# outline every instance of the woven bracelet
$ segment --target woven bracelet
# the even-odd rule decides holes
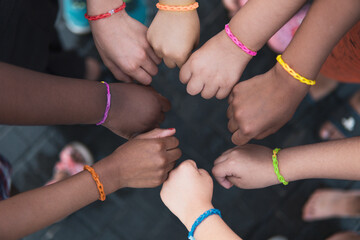
[[[234,36],[230,29],[229,24],[226,24],[225,27],[225,31],[230,39],[242,50],[246,53],[252,56],[256,56],[257,54],[257,52],[255,51],[253,51],[246,47],[242,42],[238,40],[236,36]]]
[[[126,4],[124,1],[123,4],[119,7],[115,9],[113,9],[105,13],[93,16],[89,16],[86,12],[85,14],[85,18],[89,20],[89,21],[93,21],[98,20],[109,17],[116,13],[121,11],[121,10],[125,9],[126,5]]]
[[[316,81],[314,80],[310,80],[302,76],[296,72],[287,64],[283,61],[282,56],[283,55],[278,55],[276,59],[283,68],[286,71],[294,78],[298,80],[302,83],[304,83],[308,85],[315,85],[316,83]]]
[[[280,173],[278,165],[277,154],[280,150],[280,148],[276,148],[273,150],[273,154],[272,156],[274,171],[279,181],[280,182],[284,184],[284,185],[288,185],[288,183]]]
[[[85,165],[84,168],[84,170],[87,170],[91,175],[96,184],[98,190],[100,195],[99,200],[104,201],[105,201],[106,197],[102,183],[101,183],[98,175],[93,168],[88,165]]]
[[[109,111],[111,106],[111,95],[110,88],[109,84],[103,81],[101,83],[105,84],[107,89],[107,102],[105,110],[104,115],[101,121],[96,124],[98,127],[98,125],[102,125],[106,120],[108,116]]]
[[[199,217],[197,218],[192,226],[192,227],[188,235],[188,239],[191,240],[195,240],[194,235],[194,233],[196,229],[200,224],[203,220],[210,216],[215,214],[220,216],[221,218],[221,214],[220,210],[216,209],[210,209],[205,212]]]
[[[157,2],[156,6],[159,10],[170,11],[176,11],[180,12],[191,11],[197,9],[199,6],[198,2],[195,2],[195,3],[185,6],[176,6],[166,5],[158,3]]]

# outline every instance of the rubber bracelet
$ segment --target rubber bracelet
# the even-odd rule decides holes
[[[280,182],[284,184],[282,185],[288,185],[288,183],[280,173],[278,165],[277,154],[280,150],[280,148],[276,148],[273,150],[273,154],[272,156],[274,171],[279,181]]]
[[[283,68],[286,71],[294,78],[298,80],[303,83],[307,84],[308,85],[315,85],[316,83],[316,81],[314,80],[310,80],[302,76],[296,72],[287,64],[283,61],[282,56],[283,55],[278,55],[276,59]]]
[[[93,168],[88,165],[85,165],[84,168],[84,170],[87,170],[91,175],[96,184],[98,190],[100,195],[99,200],[104,201],[105,201],[106,197],[102,183],[101,183],[98,175]]]
[[[220,210],[216,209],[210,209],[205,212],[199,217],[197,218],[192,226],[191,230],[188,235],[188,239],[191,240],[195,240],[194,235],[194,233],[196,229],[201,222],[208,217],[215,214],[219,215],[221,218],[221,214]]]
[[[197,9],[199,7],[199,3],[197,2],[194,3],[190,5],[184,6],[177,6],[165,5],[158,3],[157,2],[156,6],[159,10],[170,11],[178,11],[182,12],[187,11],[191,11]]]
[[[121,11],[121,10],[125,9],[126,5],[126,4],[124,1],[123,4],[119,7],[115,9],[113,9],[105,13],[93,16],[89,16],[86,12],[85,14],[85,18],[89,20],[89,21],[93,21],[98,20],[109,17],[116,13]]]
[[[101,83],[105,84],[107,89],[107,103],[103,118],[101,121],[96,124],[97,126],[103,124],[106,120],[108,116],[109,111],[111,106],[111,95],[110,88],[109,84],[103,81]]]
[[[246,47],[243,43],[238,40],[236,36],[234,36],[229,27],[229,24],[226,24],[225,26],[225,30],[230,39],[242,50],[246,53],[252,56],[256,56],[257,54],[257,52],[255,51],[253,51]]]

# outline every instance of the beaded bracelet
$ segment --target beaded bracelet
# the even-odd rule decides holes
[[[93,16],[89,16],[86,12],[85,14],[85,18],[89,20],[89,21],[93,21],[109,17],[116,13],[121,11],[121,10],[125,9],[126,5],[126,4],[124,1],[123,4],[119,7],[115,9],[113,9],[105,13]]]
[[[280,182],[284,184],[284,185],[288,185],[288,183],[280,173],[278,165],[277,154],[280,150],[280,148],[276,148],[273,150],[273,154],[272,157],[273,163],[275,174],[276,174],[279,181]]]
[[[225,30],[230,39],[242,50],[246,53],[252,56],[256,56],[257,54],[257,52],[255,51],[253,51],[247,48],[243,43],[238,40],[236,36],[234,36],[229,27],[229,24],[226,24],[225,26]]]
[[[109,111],[111,106],[111,95],[110,88],[109,84],[103,81],[101,83],[105,84],[107,89],[107,103],[103,118],[101,121],[96,124],[97,126],[103,124],[106,120],[108,116]]]
[[[287,64],[283,61],[282,56],[283,55],[278,55],[276,59],[283,68],[286,71],[294,78],[298,80],[303,83],[307,84],[308,85],[315,85],[316,83],[316,81],[314,80],[310,80],[302,76],[296,72]]]
[[[86,170],[90,173],[96,184],[100,195],[99,200],[104,201],[105,201],[106,197],[102,183],[101,183],[98,175],[93,168],[88,165],[85,165],[84,168],[84,170]]]
[[[199,217],[196,220],[192,226],[191,230],[188,235],[188,239],[191,240],[195,240],[194,235],[195,230],[202,221],[208,217],[215,214],[219,215],[221,218],[221,214],[220,210],[216,209],[210,209],[205,212]]]
[[[156,6],[159,10],[170,11],[181,11],[179,12],[191,11],[197,9],[199,6],[198,2],[196,2],[190,5],[184,6],[175,6],[165,5],[158,3],[157,2]]]

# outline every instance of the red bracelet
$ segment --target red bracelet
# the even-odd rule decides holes
[[[123,4],[119,7],[115,9],[113,9],[111,10],[106,13],[104,13],[99,15],[93,16],[89,16],[86,12],[85,17],[85,18],[89,20],[90,21],[98,20],[101,19],[109,17],[116,13],[121,11],[121,10],[125,9],[126,5],[126,4],[124,1]]]

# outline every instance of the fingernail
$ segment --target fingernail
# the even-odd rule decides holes
[[[168,130],[175,130],[175,128],[168,128]]]

